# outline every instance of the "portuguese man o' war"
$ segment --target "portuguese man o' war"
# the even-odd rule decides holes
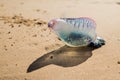
[[[48,27],[52,29],[63,42],[67,45],[71,47],[80,47],[89,46],[93,47],[98,48],[105,44],[105,40],[100,37],[98,37],[95,30],[96,28],[96,24],[94,20],[90,18],[84,17],[80,17],[82,18],[62,18],[54,19],[50,21],[49,20]]]
[[[64,46],[60,48],[57,50],[51,52],[39,58],[32,63],[27,70],[27,72],[30,72],[39,69],[37,68],[41,68],[50,64],[53,64],[65,67],[69,67],[77,65],[84,62],[85,61],[92,55],[91,50],[95,50],[93,49],[98,48],[105,44],[105,40],[100,37],[97,36],[95,29],[96,29],[96,25],[95,21],[89,18],[85,17],[80,17],[82,18],[64,18],[52,19],[52,20],[48,22],[48,27],[55,32],[55,34],[68,46]],[[80,47],[85,47],[83,48],[78,48]],[[87,47],[88,46],[90,47]],[[74,47],[76,48],[73,48]]]

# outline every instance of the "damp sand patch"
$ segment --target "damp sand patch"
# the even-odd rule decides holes
[[[20,26],[21,25],[30,26],[34,26],[39,25],[39,26],[47,24],[47,22],[41,19],[29,19],[25,18],[21,15],[16,15],[12,16],[0,16],[0,21],[3,21],[5,25],[6,24],[9,24],[13,25],[14,24],[18,24]]]

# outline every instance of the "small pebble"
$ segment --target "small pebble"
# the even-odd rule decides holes
[[[14,25],[12,24],[8,25],[12,27],[10,28],[14,28]]]
[[[16,66],[18,65],[16,64],[15,64]]]
[[[33,19],[33,21],[37,21],[37,19]]]
[[[12,39],[12,37],[7,38],[10,39]]]
[[[23,79],[26,80],[27,80],[27,78]]]
[[[21,25],[18,25],[18,27],[21,27]]]
[[[53,59],[53,56],[50,56],[50,59]]]
[[[42,25],[42,23],[40,22],[35,23],[38,25]]]
[[[116,62],[119,64],[120,64],[120,61]]]
[[[45,50],[48,50],[50,48],[46,47],[45,46]]]
[[[36,33],[35,35],[31,36],[33,37],[37,37]]]
[[[5,51],[9,50],[5,48]]]
[[[10,34],[11,32],[10,31],[6,34]]]
[[[38,9],[35,11],[39,12],[41,10]]]
[[[13,44],[10,45],[13,46]]]

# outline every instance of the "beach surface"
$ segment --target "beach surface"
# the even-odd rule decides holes
[[[120,80],[120,1],[118,0],[0,0],[0,80]],[[105,39],[106,43],[105,45],[100,48],[94,50],[87,48],[80,49],[76,48],[72,48],[66,47],[64,43],[60,41],[56,35],[48,28],[47,24],[49,20],[56,18],[62,18],[65,17],[70,17],[74,18],[83,17],[89,17],[95,20],[97,25],[96,31],[98,35]],[[32,64],[32,68],[30,67]]]

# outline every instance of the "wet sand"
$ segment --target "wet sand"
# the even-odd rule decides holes
[[[120,80],[120,24],[120,1],[118,0],[89,0],[91,1],[83,0],[28,0],[10,0],[12,1],[5,0],[1,0],[0,3],[0,80]],[[64,43],[60,41],[56,35],[52,32],[51,32],[47,26],[48,21],[54,18],[61,18],[63,17],[89,17],[95,20],[97,24],[97,28],[96,30],[98,35],[102,37],[106,40],[106,45],[105,45],[100,48],[94,50],[89,48],[85,48],[81,49],[77,48],[71,48],[67,47]],[[29,68],[30,65],[33,65],[33,67]],[[28,71],[29,73],[26,72]]]

